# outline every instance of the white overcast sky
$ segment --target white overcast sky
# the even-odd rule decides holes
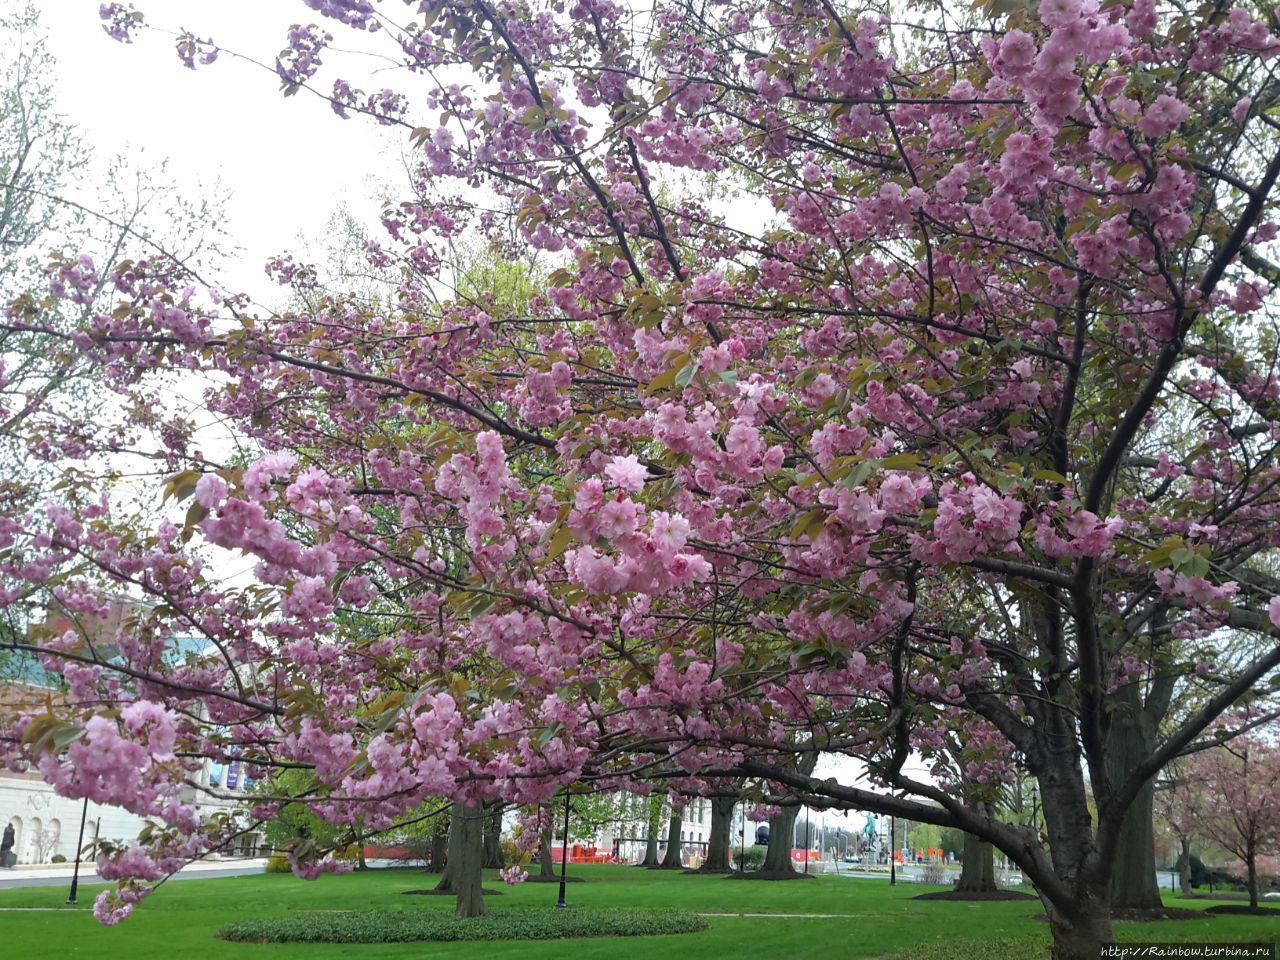
[[[192,194],[219,180],[228,193],[226,227],[244,253],[220,277],[225,287],[263,295],[267,288],[262,266],[269,256],[298,248],[299,234],[319,239],[329,215],[343,202],[364,219],[376,216],[369,176],[400,183],[400,131],[357,116],[343,122],[324,101],[304,93],[285,99],[273,74],[223,53],[214,64],[189,70],[178,61],[171,36],[145,29],[133,44],[120,44],[104,34],[98,14],[99,0],[37,0],[52,53],[59,59],[59,108],[81,129],[101,160],[118,153],[153,165],[168,157],[171,179]],[[319,19],[297,0],[141,0],[136,4],[152,25],[172,31],[187,28],[225,48],[270,64],[285,45],[289,25]],[[377,77],[371,71],[388,64],[370,56],[331,54],[318,79],[332,82],[331,63],[360,86],[394,86],[389,76]],[[339,47],[360,41],[360,35],[342,28],[333,31]]]

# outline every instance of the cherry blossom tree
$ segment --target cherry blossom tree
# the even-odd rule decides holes
[[[1275,742],[1258,733],[1251,733],[1232,740],[1222,746],[1206,750],[1194,758],[1192,772],[1199,782],[1203,799],[1197,824],[1200,831],[1240,860],[1246,869],[1246,879],[1251,907],[1257,908],[1259,895],[1258,862],[1260,857],[1280,853],[1280,751]]]
[[[476,814],[487,801],[541,804],[575,781],[713,795],[718,777],[759,778],[780,802],[863,808],[966,831],[1000,848],[1038,888],[1061,960],[1093,959],[1111,938],[1112,881],[1132,809],[1150,809],[1151,779],[1245,695],[1265,693],[1277,666],[1277,342],[1267,292],[1279,156],[1272,61],[1280,48],[1273,9],[1055,0],[963,12],[922,1],[859,11],[835,2],[663,4],[306,0],[325,25],[295,26],[272,70],[288,94],[314,92],[347,121],[402,125],[417,160],[408,201],[388,207],[370,265],[401,268],[395,304],[311,296],[307,310],[273,317],[138,262],[54,264],[49,279],[58,293],[109,280],[119,301],[69,336],[136,412],[136,435],[64,450],[66,464],[133,451],[165,467],[164,520],[146,527],[121,516],[109,484],[77,480],[47,510],[0,517],[0,603],[38,582],[74,617],[98,617],[108,590],[131,589],[154,603],[104,642],[79,629],[19,642],[66,676],[71,704],[10,717],[6,740],[64,794],[122,804],[165,824],[100,867],[123,883],[99,902],[99,917],[115,923],[166,873],[225,840],[231,825],[200,819],[183,790],[197,757],[312,769],[315,813],[376,829],[434,795]],[[450,296],[449,249],[476,235],[510,259],[533,247],[554,267],[530,297]],[[209,378],[205,401],[253,450],[243,461],[207,455],[197,434],[155,417],[153,384],[175,374]],[[397,91],[321,74],[340,29],[387,41],[411,79]],[[1047,841],[974,799],[1018,757],[1038,785]],[[861,786],[810,775],[818,752],[856,757],[873,781]],[[212,549],[240,551],[258,563],[250,587],[217,579]],[[109,34],[132,40],[144,17],[116,2],[101,8]],[[195,70],[217,54],[212,39],[178,35],[178,56]],[[8,311],[7,329],[56,335],[31,304]],[[308,267],[282,256],[269,269],[287,287],[309,284]],[[975,755],[957,769],[945,730],[963,723]],[[304,877],[336,865],[318,849],[295,864]],[[207,654],[175,656],[174,636],[206,638]],[[1226,665],[1216,653],[1229,630],[1248,654]],[[1174,694],[1196,698],[1197,709],[1162,724]],[[937,764],[933,780],[909,773],[913,754]]]
[[[1154,795],[1155,811],[1167,829],[1177,841],[1179,852],[1178,861],[1181,893],[1184,897],[1193,894],[1191,862],[1191,848],[1193,840],[1204,836],[1201,824],[1206,806],[1205,797],[1207,792],[1212,793],[1216,788],[1202,780],[1190,758],[1183,758],[1166,766]]]

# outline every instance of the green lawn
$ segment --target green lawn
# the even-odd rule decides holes
[[[886,957],[937,960],[1014,960],[1046,956],[1048,934],[1036,901],[973,903],[913,901],[911,897],[930,888],[908,883],[891,888],[885,880],[850,880],[832,876],[786,883],[746,882],[621,867],[591,866],[572,870],[590,881],[567,887],[570,906],[674,906],[706,913],[841,914],[835,918],[713,917],[710,931],[679,936],[534,942],[360,945],[270,945],[225,943],[212,937],[216,928],[231,920],[309,910],[361,909],[452,910],[452,898],[401,896],[402,891],[430,885],[434,879],[414,871],[372,871],[304,883],[287,874],[176,882],[162,888],[118,928],[103,928],[88,910],[97,887],[82,887],[80,908],[64,908],[65,888],[32,888],[0,891],[0,932],[6,955],[31,960],[38,958],[92,957],[96,960],[183,960],[209,957],[243,960],[329,957],[474,960],[493,958],[572,958],[578,960],[723,960],[758,957],[773,960],[855,960]],[[1124,940],[1275,940],[1280,926],[1274,919],[1218,916],[1203,920],[1119,925],[1118,936]],[[558,887],[539,883],[504,888],[494,877],[485,886],[504,889],[504,896],[489,899],[494,908],[553,907]],[[1173,902],[1181,905],[1207,907],[1216,901]]]

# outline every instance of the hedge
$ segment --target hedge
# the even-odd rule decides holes
[[[381,943],[423,941],[498,940],[516,941],[601,936],[648,936],[697,932],[708,928],[707,920],[687,911],[672,910],[608,909],[554,909],[500,911],[478,918],[459,918],[439,910],[320,911],[240,921],[223,927],[216,935],[225,940],[267,943],[306,942],[343,943]]]

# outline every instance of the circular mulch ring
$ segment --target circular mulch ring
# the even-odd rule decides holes
[[[401,891],[405,895],[438,896],[456,896],[456,891],[440,890],[434,888],[424,889]],[[482,888],[481,893],[486,896],[499,896],[503,895],[503,891],[490,888]]]
[[[725,875],[723,879],[742,880],[783,881],[816,879],[817,874],[808,874],[797,872],[757,871],[744,872],[735,871]]]
[[[1278,915],[1280,911],[1275,908],[1262,906],[1252,907],[1246,904],[1223,904],[1206,908],[1202,913],[1207,914],[1260,915]]]
[[[1034,895],[1019,891],[1009,890],[981,891],[939,891],[921,894],[911,898],[915,900],[972,901],[992,901],[1033,900],[1037,899]]]
[[[522,882],[527,883],[559,883],[561,879],[557,876],[553,877],[544,877],[540,875],[531,874]],[[576,883],[585,882],[585,878],[578,876],[569,875],[564,878],[566,883]]]

